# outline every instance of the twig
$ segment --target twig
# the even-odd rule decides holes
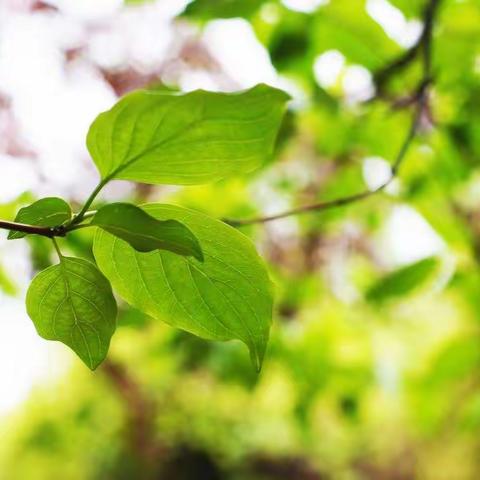
[[[100,182],[93,191],[88,198],[78,214],[73,217],[71,221],[67,225],[67,227],[71,227],[71,226],[79,224],[85,217],[89,213],[89,208],[95,199],[96,197],[105,186],[111,178],[111,176],[109,176],[100,181]]]
[[[68,232],[89,226],[89,224],[83,224],[81,225],[74,223],[70,225],[61,225],[53,227],[47,227],[41,226],[8,221],[4,220],[0,220],[0,229],[20,232],[28,234],[34,234],[50,238],[61,237],[65,237]],[[93,210],[91,211],[86,211],[83,215],[83,220],[87,219],[95,215],[97,211]]]
[[[265,223],[295,215],[303,214],[314,211],[321,211],[347,205],[367,198],[384,190],[393,180],[397,175],[402,162],[405,157],[418,129],[423,111],[424,105],[423,99],[426,95],[425,89],[421,95],[422,101],[418,101],[416,112],[409,130],[402,144],[391,169],[391,175],[389,179],[376,189],[372,190],[366,190],[352,195],[331,200],[312,204],[300,207],[274,215],[263,217],[242,220],[226,219],[224,221],[232,226],[238,227],[261,223]]]
[[[416,58],[421,45],[421,36],[417,43],[392,62],[375,73],[373,77],[376,86],[378,91],[382,91],[385,84],[393,74],[409,65]]]
[[[416,106],[411,125],[392,165],[390,178],[380,186],[373,190],[365,190],[361,192],[347,196],[327,201],[320,202],[296,208],[274,215],[256,218],[246,219],[224,219],[225,222],[233,226],[238,227],[256,224],[261,224],[288,217],[315,211],[322,211],[348,205],[365,199],[384,190],[393,180],[398,174],[401,165],[419,129],[422,117],[427,104],[428,94],[428,88],[432,81],[431,74],[432,40],[432,35],[435,15],[441,0],[430,0],[425,10],[424,19],[424,29],[417,45],[413,47],[415,56],[421,51],[423,51],[423,73],[422,78],[412,100]]]
[[[7,230],[20,232],[28,234],[35,234],[47,237],[52,238],[56,236],[65,236],[65,232],[61,228],[53,227],[45,227],[8,221],[0,220],[0,229],[5,229]]]
[[[383,91],[383,87],[386,83],[394,74],[410,65],[417,57],[422,48],[424,52],[424,56],[429,58],[429,63],[431,60],[431,56],[429,52],[432,34],[433,23],[441,0],[429,0],[424,10],[423,19],[424,24],[422,32],[419,38],[415,44],[390,63],[374,74],[374,82],[379,92]],[[429,70],[430,66],[426,69]]]

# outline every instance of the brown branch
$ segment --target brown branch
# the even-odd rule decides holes
[[[434,21],[441,0],[429,0],[424,9],[423,17],[424,26],[421,34],[417,42],[410,48],[404,52],[390,63],[378,71],[374,75],[374,82],[378,91],[382,91],[384,86],[393,75],[402,70],[412,63],[417,57],[420,51],[424,51],[425,57],[429,58],[428,62],[430,62],[431,56],[429,52]],[[431,69],[428,66],[427,70]]]
[[[432,38],[434,19],[441,0],[430,0],[425,8],[424,19],[424,29],[416,47],[413,47],[416,56],[418,52],[423,51],[423,73],[422,78],[412,98],[412,103],[416,106],[411,125],[392,165],[390,178],[379,187],[373,190],[366,190],[347,196],[299,207],[274,215],[248,219],[224,219],[225,222],[235,227],[245,226],[255,224],[261,224],[288,217],[305,213],[322,211],[348,205],[365,199],[384,190],[393,180],[397,176],[401,165],[419,129],[424,111],[427,106],[428,94],[428,88],[432,81],[431,74],[432,44]]]
[[[377,88],[381,92],[385,84],[393,75],[407,66],[411,63],[416,59],[421,46],[420,40],[412,47],[404,52],[404,53],[392,62],[379,70],[373,76],[374,82]]]
[[[26,224],[1,220],[0,221],[0,229],[5,229],[7,230],[20,232],[28,234],[35,234],[47,237],[52,238],[56,236],[65,236],[65,231],[60,227],[45,227]]]
[[[365,199],[384,190],[393,180],[396,176],[410,146],[417,132],[420,122],[424,107],[426,95],[426,83],[421,94],[413,120],[409,130],[402,144],[391,169],[391,175],[389,179],[379,187],[373,190],[367,190],[348,196],[326,201],[316,203],[300,207],[274,215],[263,217],[242,220],[226,219],[224,221],[232,226],[238,227],[261,223],[265,223],[295,215],[303,214],[314,211],[322,211],[348,205]]]

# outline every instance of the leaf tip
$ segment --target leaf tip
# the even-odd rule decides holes
[[[82,362],[86,366],[87,366],[89,370],[93,372],[97,370],[97,369],[105,360],[107,356],[108,349],[103,353],[99,356],[94,356],[86,355],[82,352],[76,349],[74,349],[69,344],[69,346]]]
[[[86,363],[87,367],[93,372],[98,368],[103,361],[103,358],[101,361],[94,363]]]
[[[261,371],[268,341],[268,336],[263,338],[259,341],[255,343],[247,343],[247,346],[249,349],[251,361],[258,375]]]
[[[108,351],[108,346],[106,350],[98,355],[92,355],[77,348],[73,345],[67,343],[60,340],[68,346],[77,356],[81,361],[89,370],[93,372],[103,363],[106,358]]]

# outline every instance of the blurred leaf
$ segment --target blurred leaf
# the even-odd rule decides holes
[[[22,193],[14,199],[6,203],[0,204],[0,218],[11,218],[15,216],[17,212],[19,207],[30,203],[34,201],[34,196],[29,192],[27,191]]]
[[[141,311],[132,307],[128,305],[125,305],[125,308],[120,309],[118,315],[117,327],[129,327],[135,329],[142,329],[148,325],[151,319]]]
[[[277,35],[271,43],[270,51],[273,64],[280,69],[284,69],[297,60],[304,58],[309,48],[308,30],[305,23],[298,25],[298,29],[294,30],[293,28],[287,31],[282,30],[282,35]]]
[[[93,218],[91,224],[98,226],[128,243],[136,250],[142,252],[148,252],[159,249],[166,250],[182,255],[193,256],[203,262],[203,257],[200,245],[190,230],[181,223],[175,220],[159,221],[135,205],[124,203],[113,203],[102,207]]]
[[[382,278],[369,289],[366,295],[367,299],[372,302],[382,302],[397,297],[406,295],[410,293],[428,279],[438,265],[438,260],[434,257],[429,257],[396,270]]]
[[[188,5],[183,14],[185,16],[198,18],[204,20],[209,20],[215,18],[250,17],[266,0],[194,0]]]
[[[426,382],[429,387],[443,384],[464,378],[478,370],[480,366],[480,345],[477,337],[468,336],[452,339],[438,354],[433,363],[432,369]]]
[[[124,0],[124,3],[127,5],[141,5],[147,3],[152,3],[156,0]]]
[[[99,267],[122,297],[130,304],[155,318],[204,338],[218,340],[239,339],[249,347],[252,360],[258,370],[261,366],[269,334],[272,312],[272,286],[263,263],[249,240],[232,227],[199,213],[170,205],[153,204],[144,206],[146,211],[159,220],[176,219],[192,230],[202,246],[205,259],[203,263],[164,251],[157,251],[146,254],[138,253],[126,243],[117,241],[113,236],[103,231],[97,233],[94,243],[94,254]]]
[[[38,272],[47,268],[52,265],[52,255],[51,255],[53,248],[52,242],[49,238],[37,235],[29,235],[26,237],[30,250],[30,257],[32,268],[34,272]],[[74,235],[70,235],[68,239],[72,238]]]
[[[426,2],[421,2],[417,0],[389,0],[392,5],[400,9],[404,14],[407,18],[416,17],[420,17],[424,8]]]
[[[117,307],[108,281],[93,264],[83,259],[67,257],[62,257],[59,265],[54,265],[39,273],[33,280],[28,290],[26,301],[28,314],[33,321],[39,335],[48,340],[55,340],[60,341],[70,347],[90,369],[94,370],[106,357],[111,339],[116,327]]]
[[[72,216],[72,212],[70,207],[63,199],[55,197],[48,197],[41,199],[26,207],[20,209],[15,218],[15,222],[41,226],[46,227],[54,227],[60,225],[69,220]],[[12,231],[8,234],[8,239],[17,239],[25,237],[27,233]]]
[[[18,291],[18,287],[10,277],[10,276],[2,265],[0,263],[0,289],[7,294],[12,296],[16,295]]]
[[[88,148],[100,172],[104,182],[116,178],[153,184],[162,183],[184,185],[206,183],[225,177],[254,170],[271,154],[288,97],[283,91],[261,84],[249,90],[230,94],[209,92],[200,90],[181,95],[147,91],[138,91],[125,96],[110,110],[99,115],[90,128],[87,140]]]
[[[330,49],[339,50],[350,62],[362,65],[369,69],[374,70],[382,66],[399,52],[399,47],[385,33],[381,26],[370,17],[365,8],[365,2],[361,1],[341,0],[335,0],[318,10],[315,16],[316,22],[312,27],[312,40],[319,54]]]
[[[313,16],[298,12],[293,12],[286,9],[275,12],[280,20],[272,25],[272,29],[266,41],[272,62],[275,67],[282,71],[295,72],[298,78],[314,81],[312,65],[317,52],[315,46],[311,40],[312,34],[311,28],[315,20]]]

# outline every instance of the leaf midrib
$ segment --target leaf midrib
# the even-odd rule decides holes
[[[93,359],[90,348],[87,341],[86,337],[80,322],[77,316],[77,312],[73,303],[70,284],[68,278],[68,271],[65,265],[65,260],[63,256],[60,256],[60,264],[63,274],[64,282],[66,290],[66,298],[70,305],[71,309],[75,322],[75,327],[77,327],[80,332],[89,357],[90,368],[94,367]],[[94,331],[97,330],[93,327]]]
[[[192,128],[201,122],[206,120],[206,117],[202,115],[202,117],[191,122],[161,141],[153,144],[124,163],[125,158],[123,159],[121,164],[105,177],[104,181],[106,182],[116,177],[120,173],[139,160],[144,156],[147,155],[158,148],[167,145],[170,141],[178,136],[179,137],[187,132],[187,130]],[[248,123],[253,123],[257,122],[261,119],[267,118],[271,115],[271,111],[266,114],[263,114],[248,120]],[[110,162],[112,159],[113,154],[110,148]],[[157,125],[153,136],[154,136],[159,127]],[[138,122],[137,119],[133,130],[134,131]],[[204,110],[204,104],[205,100],[203,100],[202,111]],[[126,154],[127,157],[130,150],[130,146]],[[232,123],[238,121],[239,120],[232,120]],[[112,146],[113,142],[111,139],[110,146]],[[163,123],[164,115],[160,124]],[[216,118],[212,120],[218,121]]]

